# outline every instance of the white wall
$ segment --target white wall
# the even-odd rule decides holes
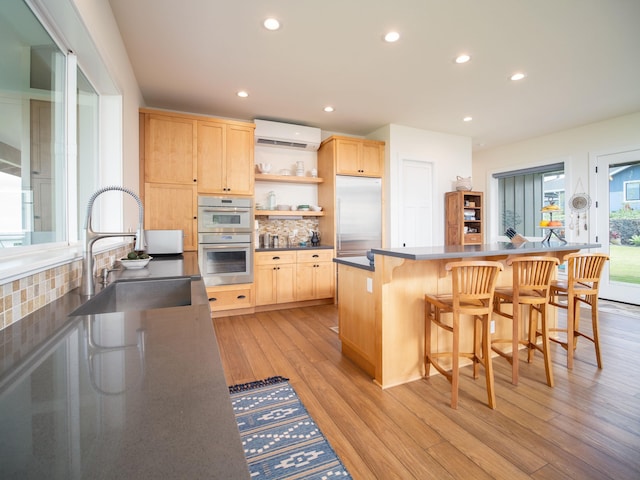
[[[565,183],[567,191],[567,199],[573,194],[579,180],[586,191],[593,197],[596,193],[588,191],[590,183],[589,154],[615,151],[640,146],[640,112],[636,113],[599,122],[479,152],[473,153],[473,178],[474,188],[485,192],[485,216],[488,220],[486,241],[494,241],[497,237],[497,222],[492,222],[497,216],[496,183],[492,176],[495,172],[515,170],[532,166],[565,161]],[[573,232],[567,230],[567,240],[574,241]],[[595,202],[590,215],[594,216]]]
[[[444,245],[444,193],[455,189],[454,184],[457,176],[468,177],[472,172],[472,149],[471,138],[390,124],[372,133],[368,138],[386,141],[385,188],[386,245],[392,248],[401,246],[400,241],[401,196],[400,173],[401,162],[405,159],[429,162],[433,164],[434,185],[424,187],[431,190],[433,201],[433,245]]]
[[[111,170],[109,177],[103,184],[119,183],[137,192],[139,191],[139,131],[138,110],[143,104],[143,99],[116,22],[108,2],[91,0],[68,0],[73,2],[101,57],[116,88],[108,103],[112,115],[122,113],[123,122],[121,131],[115,133],[114,138],[104,139],[101,148],[104,162],[119,162],[119,179],[114,179],[114,170]],[[135,229],[138,223],[138,211],[136,203],[127,197],[124,204],[124,227]],[[91,65],[79,65],[84,69],[94,70]],[[93,77],[92,82],[100,82],[99,78]]]

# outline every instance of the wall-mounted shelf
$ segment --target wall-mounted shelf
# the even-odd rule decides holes
[[[255,173],[255,181],[274,182],[296,183],[303,184],[316,184],[323,183],[324,179],[317,177],[313,177],[290,175],[283,175],[261,174]],[[317,213],[316,211],[311,213]]]
[[[324,216],[324,211],[301,211],[297,210],[293,211],[289,210],[255,210],[255,216],[297,216],[295,217],[303,216],[312,217]]]

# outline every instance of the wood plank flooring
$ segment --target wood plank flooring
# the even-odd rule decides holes
[[[459,406],[456,411],[449,407],[450,385],[443,377],[437,376],[381,391],[362,370],[341,355],[338,335],[329,328],[337,326],[337,309],[333,304],[214,319],[214,323],[228,384],[238,384],[277,375],[287,376],[308,410],[355,479],[608,479],[640,480],[640,317],[600,311],[600,324],[604,369],[597,370],[592,343],[580,339],[573,371],[567,371],[565,351],[553,344],[555,388],[547,388],[542,359],[539,353],[532,364],[527,364],[525,354],[521,352],[519,386],[510,384],[510,365],[500,357],[494,359],[497,400],[497,410],[488,409],[482,375],[475,382],[471,377],[471,366],[462,369]]]

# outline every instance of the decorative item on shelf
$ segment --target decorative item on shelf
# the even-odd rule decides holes
[[[310,210],[310,206],[307,204],[303,204],[305,205],[298,205],[297,210],[300,211],[308,211]]]
[[[303,176],[305,175],[304,166],[304,162],[302,161],[297,161],[296,164],[296,176]]]
[[[276,195],[274,191],[269,191],[267,197],[267,210],[274,210],[276,207]]]
[[[476,220],[476,211],[474,210],[469,210],[465,209],[463,212],[463,215],[465,220]]]
[[[271,164],[267,163],[259,163],[256,165],[260,173],[267,174],[270,172],[272,167]]]
[[[285,176],[289,176],[291,174],[290,170],[286,169],[281,169],[280,171],[280,175]]]
[[[313,168],[311,171],[311,175],[313,178],[317,178],[318,176],[318,172],[316,168]]]
[[[471,191],[472,189],[472,181],[471,177],[463,177],[457,176],[456,182],[455,183],[455,187],[457,191]]]

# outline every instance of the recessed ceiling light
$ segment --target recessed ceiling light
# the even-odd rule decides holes
[[[249,96],[248,92],[244,91],[238,91],[237,94],[238,97],[245,98]]]
[[[455,63],[460,64],[466,63],[467,62],[471,59],[470,55],[466,54],[462,54],[455,58]]]
[[[328,113],[334,112],[334,108],[331,106],[325,106],[323,110]]]
[[[391,43],[395,42],[400,38],[400,34],[398,32],[392,31],[390,32],[389,32],[384,36],[384,40],[389,43]]]
[[[510,79],[513,81],[517,81],[522,79],[526,77],[526,75],[525,74],[521,72],[518,72],[511,75]]]
[[[465,116],[463,119],[464,122],[469,122],[473,120],[474,119],[470,116]]]
[[[278,20],[274,18],[267,18],[263,23],[263,24],[266,29],[274,31],[279,29],[280,28],[280,24]]]

